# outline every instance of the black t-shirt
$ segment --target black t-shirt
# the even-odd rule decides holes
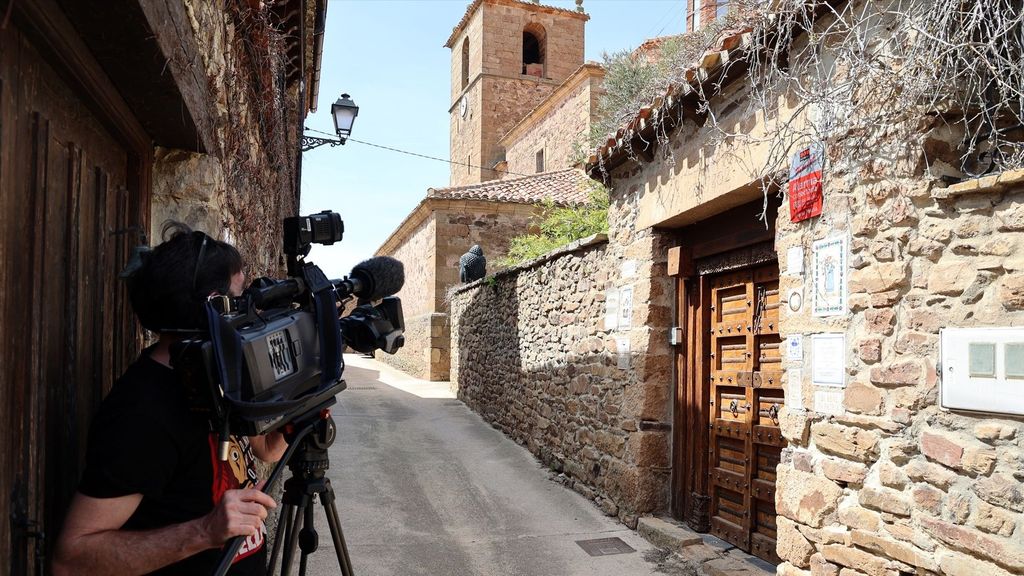
[[[92,422],[88,444],[86,468],[78,491],[93,498],[109,498],[135,494],[143,494],[140,505],[121,529],[143,530],[163,527],[195,519],[209,513],[227,489],[251,487],[258,480],[252,466],[253,459],[247,438],[232,438],[227,463],[217,459],[217,440],[206,419],[190,411],[181,385],[173,370],[149,358],[147,350],[117,381]],[[233,575],[265,575],[266,556],[264,528],[259,535],[249,538],[241,548],[229,573]],[[222,555],[220,549],[210,549],[153,573],[161,575],[197,575],[214,573]]]

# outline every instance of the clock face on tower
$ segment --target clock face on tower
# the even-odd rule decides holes
[[[464,118],[466,117],[468,110],[468,101],[466,97],[467,96],[463,96],[460,101],[459,105],[460,115]]]

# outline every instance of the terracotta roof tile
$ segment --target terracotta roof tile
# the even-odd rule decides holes
[[[500,180],[465,186],[428,190],[427,198],[454,199],[469,199],[516,203],[536,203],[549,198],[557,204],[567,205],[582,204],[589,200],[591,181],[583,170],[569,169],[560,171],[543,173],[519,178]]]
[[[752,48],[751,27],[740,28],[723,30],[712,44],[712,49],[705,51],[695,64],[685,71],[686,83],[679,85],[670,85],[663,96],[659,96],[653,99],[650,105],[640,108],[630,121],[626,122],[601,145],[594,150],[587,162],[588,171],[593,169],[602,157],[608,157],[622,151],[622,145],[635,131],[649,115],[662,113],[665,106],[673,106],[679,97],[685,96],[694,90],[693,85],[697,85],[707,80],[713,72],[723,67],[736,53]]]

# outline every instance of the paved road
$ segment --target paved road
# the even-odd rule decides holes
[[[338,507],[355,573],[359,576],[606,576],[660,575],[658,561],[665,558],[632,531],[602,514],[592,503],[555,482],[529,453],[488,425],[450,394],[446,387],[412,379],[371,360],[346,355],[348,390],[341,393],[333,412],[338,425],[338,439],[330,451],[331,465],[329,475],[338,498]],[[317,509],[321,548],[310,557],[310,574],[339,574],[321,509]],[[632,553],[591,557],[575,541],[617,537],[636,550]]]

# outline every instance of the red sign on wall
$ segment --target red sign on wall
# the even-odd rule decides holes
[[[800,149],[791,159],[788,191],[790,210],[790,218],[792,222],[798,222],[821,214],[823,197],[822,186],[822,149],[816,146]]]

